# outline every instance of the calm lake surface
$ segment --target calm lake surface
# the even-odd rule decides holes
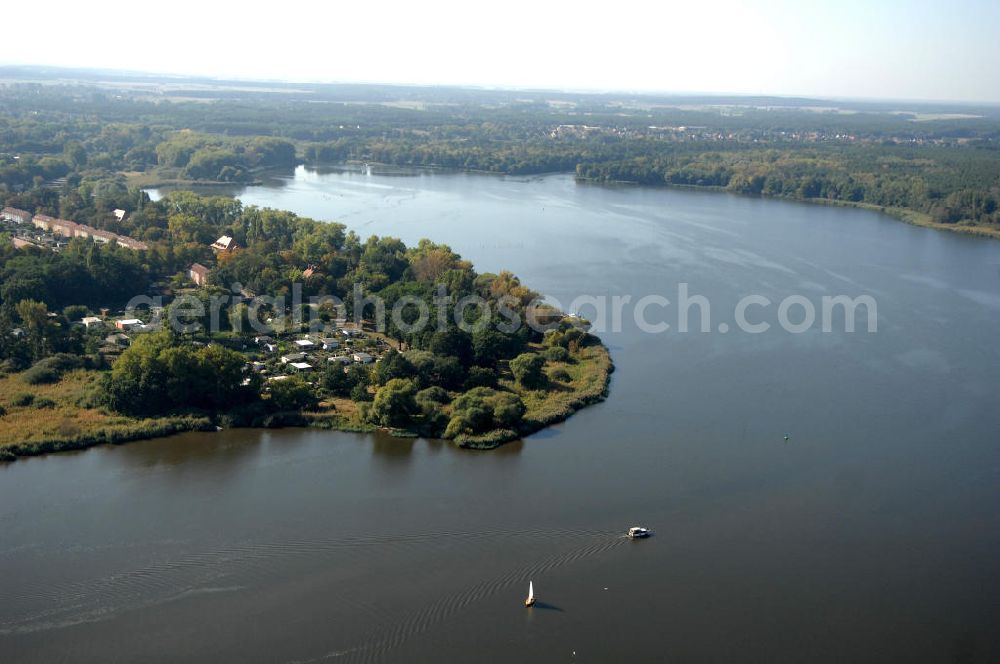
[[[1000,662],[1000,243],[911,227],[873,213],[697,192],[580,186],[566,175],[527,179],[448,174],[320,173],[299,169],[292,178],[240,192],[243,201],[341,221],[360,233],[445,241],[483,272],[511,268],[533,287],[567,304],[578,295],[662,295],[675,302],[680,281],[711,301],[712,328],[734,321],[733,306],[745,295],[762,293],[776,305],[751,311],[751,318],[773,323],[767,333],[642,333],[626,307],[622,331],[603,334],[617,365],[609,400],[535,436],[488,453],[463,452],[444,442],[302,430],[226,431],[22,460],[0,468],[0,662],[371,661],[603,662],[623,660],[697,662]],[[796,293],[819,305],[822,295],[871,295],[878,303],[878,332],[842,332],[790,334],[777,327],[776,302]],[[652,539],[631,543],[620,536],[635,523],[655,529]],[[529,579],[533,580],[540,604],[522,608]],[[678,316],[652,306],[648,317],[674,323]]]

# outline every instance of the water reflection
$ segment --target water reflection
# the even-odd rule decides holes
[[[406,462],[412,456],[417,440],[416,438],[396,438],[385,434],[377,433],[372,436],[372,442],[371,446],[373,456],[390,464],[395,463]]]
[[[121,463],[142,468],[154,468],[158,466],[176,466],[186,464],[210,464],[219,471],[229,467],[238,468],[241,462],[260,453],[262,445],[270,439],[268,432],[248,429],[231,429],[213,433],[187,433],[149,441],[138,441],[122,445],[117,455]],[[295,444],[295,438],[289,438],[289,444]]]

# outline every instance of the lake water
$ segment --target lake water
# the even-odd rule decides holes
[[[526,179],[454,174],[320,173],[299,169],[293,177],[237,193],[244,201],[345,223],[358,232],[446,242],[484,271],[513,270],[534,288],[567,303],[579,295],[676,296],[679,282],[711,302],[711,332],[644,334],[626,309],[622,330],[603,334],[616,363],[610,398],[558,426],[492,452],[465,452],[443,442],[304,430],[246,431],[201,434],[24,460],[0,468],[0,661],[378,661],[597,662],[622,660],[702,662],[1000,662],[1000,243],[911,227],[873,213],[699,192],[581,186],[566,175]],[[788,333],[777,326],[774,307],[752,309],[752,318],[773,323],[767,333],[717,332],[739,299],[754,293],[778,302],[787,296],[870,295],[877,301],[878,331]],[[655,529],[654,538],[631,543],[620,535],[636,523]],[[539,605],[522,608],[529,579],[534,581]]]

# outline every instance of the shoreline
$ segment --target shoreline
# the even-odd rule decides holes
[[[104,445],[117,445],[169,437],[178,434],[197,431],[212,432],[219,430],[216,423],[220,414],[199,416],[191,415],[178,415],[149,420],[136,420],[125,426],[104,428],[66,438],[52,437],[38,440],[0,444],[0,464],[13,462],[18,459],[71,451],[80,451]],[[555,405],[554,409],[546,413],[527,414],[518,430],[496,429],[481,434],[460,436],[454,439],[439,439],[465,449],[487,451],[536,433],[548,427],[565,421],[584,408],[604,401],[609,396],[611,375],[614,371],[614,365],[607,347],[602,342],[590,347],[596,350],[597,356],[586,360],[596,364],[599,380],[585,389],[573,393],[571,398]],[[285,413],[275,413],[277,425],[273,427],[231,427],[262,430],[278,428],[285,429],[316,429],[346,433],[368,433],[379,431],[400,439],[423,437],[419,432],[408,429],[394,429],[375,426],[335,413],[289,411]],[[542,405],[550,405],[563,392],[539,390],[548,396],[542,399]]]
[[[643,187],[697,191],[708,191],[745,197],[867,210],[884,214],[896,220],[910,225],[974,236],[1000,239],[1000,229],[977,225],[947,224],[933,221],[929,214],[906,208],[882,206],[870,203],[820,198],[799,198],[761,194],[747,194],[730,190],[725,187],[714,185],[692,185],[667,183],[657,184],[646,184],[634,181],[618,180],[597,180],[574,175],[575,180],[579,183],[597,186],[614,186]]]
[[[1000,229],[977,225],[947,224],[934,221],[928,214],[907,208],[884,206],[862,202],[820,198],[799,198],[761,194],[756,195],[737,192],[715,185],[692,185],[665,183],[649,184],[625,180],[600,180],[582,177],[571,171],[551,171],[536,173],[516,174],[476,169],[463,169],[433,165],[410,165],[351,159],[337,162],[300,162],[292,169],[302,166],[316,170],[348,165],[368,164],[385,168],[405,169],[450,174],[466,174],[521,178],[542,178],[557,175],[570,175],[577,183],[601,186],[624,186],[720,192],[740,196],[860,209],[878,212],[909,225],[979,237],[1000,239]],[[265,180],[257,179],[250,182],[228,182],[213,180],[191,180],[180,178],[162,177],[154,171],[148,172],[122,172],[128,184],[143,189],[154,189],[166,187],[246,188],[266,185]]]

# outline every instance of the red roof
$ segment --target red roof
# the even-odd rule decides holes
[[[11,207],[3,207],[2,214],[16,216],[27,219],[31,217],[31,214],[27,211]]]

